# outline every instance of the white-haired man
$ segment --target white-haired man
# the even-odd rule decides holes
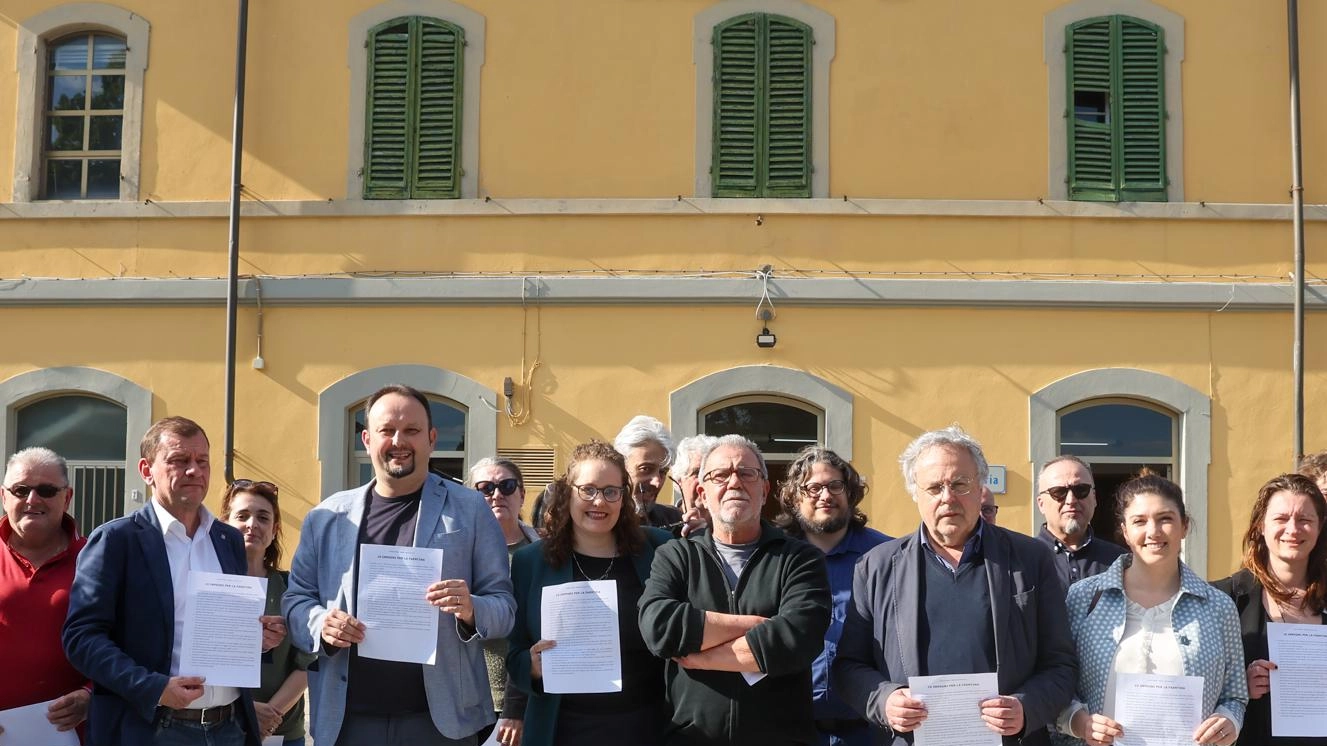
[[[899,457],[906,486],[919,508],[921,524],[916,532],[868,551],[855,567],[852,597],[831,676],[840,695],[869,722],[890,732],[875,742],[904,746],[929,715],[925,703],[911,695],[909,677],[996,672],[999,694],[979,702],[981,720],[1009,746],[1049,743],[1046,729],[1071,700],[1077,677],[1076,653],[1068,628],[1064,588],[1055,570],[1050,550],[1036,540],[980,520],[980,493],[989,471],[979,443],[956,425],[919,436]]]
[[[681,511],[669,505],[658,504],[657,498],[668,477],[668,468],[673,462],[674,454],[671,434],[660,420],[646,415],[638,415],[630,420],[614,438],[614,447],[625,459],[636,510],[643,524],[673,530],[680,528],[683,520]]]
[[[68,512],[73,495],[65,459],[47,448],[33,447],[18,451],[9,459],[2,484],[4,516],[0,518],[0,540],[7,550],[0,553],[0,628],[10,631],[0,635],[0,661],[4,661],[6,675],[0,677],[0,711],[50,701],[45,717],[60,731],[70,731],[85,719],[90,699],[87,679],[68,662],[61,640],[61,630],[67,613],[69,593],[75,574],[76,558],[86,542]]]

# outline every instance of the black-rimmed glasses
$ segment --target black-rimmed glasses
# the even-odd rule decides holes
[[[806,495],[813,497],[819,497],[822,491],[827,490],[829,494],[836,496],[843,494],[846,488],[845,481],[836,479],[823,484],[814,482],[807,483],[800,486],[800,490]]]
[[[623,496],[623,489],[618,486],[599,487],[592,485],[573,485],[580,498],[588,502],[592,501],[599,497],[610,503],[618,502]]]

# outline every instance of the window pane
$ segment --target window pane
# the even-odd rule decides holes
[[[86,537],[96,526],[123,515],[125,478],[126,470],[123,466],[91,465],[74,462],[69,464],[71,480],[76,490],[70,511],[78,523],[80,531]]]
[[[17,445],[19,449],[31,446],[42,446],[52,449],[68,460],[96,460],[123,461],[126,457],[125,443],[127,424],[127,410],[112,402],[88,396],[67,395],[41,400],[19,410],[17,420]]]
[[[119,183],[120,169],[120,161],[116,159],[90,159],[88,163],[88,174],[87,197],[93,199],[118,199],[120,195]]]
[[[429,470],[434,473],[442,474],[460,480],[464,479],[462,458],[431,458],[429,464]]]
[[[84,118],[80,116],[61,116],[59,117],[48,117],[49,127],[47,149],[59,151],[83,151],[83,132]]]
[[[1168,458],[1173,456],[1173,437],[1174,417],[1148,408],[1125,404],[1103,404],[1082,409],[1060,416],[1060,453],[1082,456],[1156,457]]]
[[[89,144],[88,149],[94,151],[110,151],[119,150],[121,146],[121,130],[122,116],[97,116],[89,117],[90,121]]]
[[[50,70],[79,70],[88,69],[88,35],[82,35],[60,42],[50,49]]]
[[[47,162],[45,189],[45,199],[77,199],[81,197],[82,160],[51,160]]]
[[[817,442],[819,437],[819,417],[814,413],[789,405],[772,402],[751,402],[727,406],[704,415],[704,430],[706,434],[717,436],[732,433],[740,434],[752,440],[765,453],[794,453],[806,446]]]
[[[92,67],[96,69],[124,69],[126,65],[126,42],[122,39],[111,36],[98,34],[95,38]]]
[[[87,78],[83,76],[53,75],[50,79],[50,93],[48,104],[48,110],[81,110],[85,107]]]
[[[443,403],[430,400],[430,407],[433,424],[437,431],[437,439],[434,446],[434,451],[465,451],[465,412]]]
[[[92,79],[92,109],[123,109],[124,101],[124,75],[94,75]]]

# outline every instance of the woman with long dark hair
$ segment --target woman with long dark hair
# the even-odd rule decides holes
[[[565,474],[549,488],[544,540],[517,551],[512,560],[512,578],[518,607],[506,663],[512,683],[529,694],[522,743],[526,746],[619,743],[652,746],[658,743],[666,722],[663,662],[647,650],[639,629],[636,610],[657,547],[672,538],[666,531],[641,526],[632,505],[624,458],[608,444],[594,441],[575,447]],[[542,653],[555,646],[557,641],[543,638],[540,602],[544,588],[569,582],[612,580],[616,586],[623,690],[614,693],[548,694],[542,688]]]
[[[1275,661],[1268,660],[1267,623],[1327,624],[1327,542],[1320,540],[1327,515],[1327,501],[1313,480],[1300,474],[1283,474],[1264,483],[1253,506],[1244,539],[1242,570],[1213,584],[1232,598],[1239,612],[1250,702],[1239,742],[1240,746],[1291,744],[1298,746],[1327,746],[1327,738],[1276,738],[1272,737],[1270,706],[1270,671],[1276,668]]]

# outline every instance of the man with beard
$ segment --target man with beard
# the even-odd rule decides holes
[[[814,445],[802,450],[790,465],[779,496],[783,510],[778,524],[790,535],[807,541],[825,553],[833,604],[831,622],[825,636],[825,647],[812,665],[813,712],[821,746],[870,746],[873,734],[866,721],[856,714],[832,689],[829,676],[852,591],[853,570],[857,560],[871,548],[890,540],[889,536],[866,526],[867,516],[858,508],[868,489],[861,476],[851,464],[829,449]]]
[[[1054,551],[1056,571],[1066,588],[1073,583],[1106,570],[1127,549],[1095,536],[1090,524],[1096,507],[1096,496],[1092,473],[1087,464],[1074,455],[1062,455],[1051,460],[1042,469],[1038,477],[1037,505],[1046,519],[1037,537]]]
[[[651,652],[667,661],[665,671],[671,716],[663,741],[670,746],[705,746],[734,743],[773,746],[816,743],[811,710],[811,664],[822,649],[821,640],[830,618],[830,594],[823,553],[761,520],[761,509],[769,492],[768,470],[757,446],[740,435],[724,435],[699,459],[702,489],[713,527],[664,544],[657,550],[639,607],[640,632]]]
[[[630,420],[614,438],[614,447],[625,459],[635,507],[642,524],[672,530],[682,526],[682,512],[672,506],[657,503],[657,498],[668,477],[668,468],[673,462],[674,453],[671,434],[659,419],[639,414]]]
[[[515,607],[502,528],[480,494],[430,473],[427,466],[436,436],[426,396],[407,385],[390,385],[372,394],[366,402],[366,428],[362,436],[376,476],[368,485],[332,495],[310,511],[304,521],[301,540],[293,560],[283,607],[295,646],[318,655],[318,676],[310,677],[314,735],[319,744],[362,744],[447,746],[476,743],[475,734],[495,720],[481,641],[504,637],[513,626]],[[443,548],[441,579],[428,586],[423,597],[443,615],[439,621],[434,665],[388,661],[361,656],[357,645],[375,633],[355,617],[360,579],[358,557],[364,544]]]

